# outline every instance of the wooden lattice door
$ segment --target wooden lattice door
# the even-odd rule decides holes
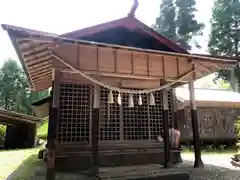
[[[59,142],[63,144],[70,143],[89,143],[89,124],[91,108],[90,107],[91,95],[90,97],[91,88],[89,85],[75,84],[71,84],[65,83],[60,85],[60,109],[59,116],[58,131],[57,138]]]

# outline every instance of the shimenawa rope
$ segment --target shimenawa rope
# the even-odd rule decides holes
[[[164,85],[157,88],[148,89],[138,90],[132,90],[123,88],[119,88],[108,85],[98,80],[93,78],[77,69],[76,69],[71,65],[68,63],[62,58],[52,53],[52,56],[71,69],[75,72],[82,76],[83,77],[92,82],[110,90],[120,92],[118,93],[136,94],[147,94],[167,88],[168,88],[173,85],[187,77],[195,71],[194,69],[188,72],[187,73],[176,80],[167,84]]]

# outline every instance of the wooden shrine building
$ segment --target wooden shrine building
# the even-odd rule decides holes
[[[35,147],[36,131],[37,125],[41,120],[42,119],[36,117],[19,113],[2,109],[0,107],[0,124],[6,126],[6,133],[5,131],[4,137],[0,137],[4,141],[3,144],[3,148],[6,149],[15,149],[30,148]]]
[[[28,76],[31,87],[35,92],[52,87],[49,115],[48,144],[47,179],[55,179],[54,171],[77,171],[90,168],[94,173],[98,173],[99,167],[108,166],[118,166],[142,164],[163,164],[166,168],[177,162],[180,156],[180,151],[171,149],[169,143],[169,133],[164,133],[164,143],[156,143],[156,136],[163,130],[167,132],[169,127],[177,127],[174,114],[175,106],[172,89],[182,84],[189,82],[193,135],[195,150],[195,167],[204,166],[201,159],[196,109],[193,87],[193,82],[197,79],[223,68],[235,66],[238,61],[225,58],[219,58],[196,55],[192,55],[173,42],[162,36],[135,18],[132,11],[127,17],[91,27],[60,35],[52,34],[9,25],[1,25],[7,31],[17,53]]]
[[[240,94],[236,92],[230,91],[223,89],[215,89],[199,88],[195,88],[195,96],[196,104],[198,108],[197,115],[198,113],[199,133],[200,139],[202,143],[219,145],[220,144],[235,144],[237,137],[235,126],[236,121],[239,117],[240,113]],[[190,111],[189,100],[190,102],[188,88],[180,87],[176,89],[176,94],[178,114],[178,120],[179,128],[181,132],[181,141],[187,144],[192,141],[191,115]]]

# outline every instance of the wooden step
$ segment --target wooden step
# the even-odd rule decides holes
[[[122,167],[106,168],[102,168],[97,176],[99,179],[104,180],[110,179],[113,180],[166,180],[175,180],[179,179],[183,180],[187,180],[190,178],[188,173],[186,172],[180,171],[180,170],[176,168],[164,169],[165,168],[158,166],[160,165],[142,165],[140,166],[134,166]]]
[[[178,179],[185,180],[189,180],[190,178],[189,174],[184,172],[166,172],[164,173],[146,174],[133,175],[125,176],[107,176],[103,177],[99,176],[97,177],[101,180],[110,180],[108,179],[115,180],[180,180]]]

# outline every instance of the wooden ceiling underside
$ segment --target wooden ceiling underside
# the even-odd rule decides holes
[[[33,32],[20,31],[6,28],[5,30],[7,30],[20,59],[23,66],[28,76],[31,85],[34,91],[39,91],[51,87],[52,83],[52,77],[53,61],[56,61],[52,55],[53,49],[65,43],[75,44],[87,46],[93,46],[97,48],[108,48],[115,49],[123,51],[132,51],[138,53],[157,54],[163,56],[169,56],[170,54],[166,52],[148,50],[119,46],[97,43],[88,42],[84,41],[78,41],[71,39],[65,39],[61,37],[47,34],[41,34]],[[174,53],[175,58],[184,58],[196,62],[197,66],[197,79],[210,74],[224,68],[235,65],[237,62],[236,60],[232,60],[221,58],[217,58],[206,56],[189,55],[183,54]]]

